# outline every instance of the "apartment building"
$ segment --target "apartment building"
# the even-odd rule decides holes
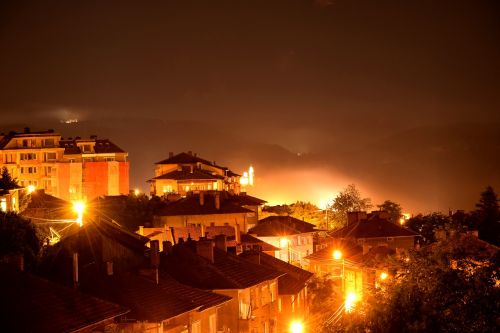
[[[84,140],[79,137],[63,139],[60,134],[52,130],[32,132],[29,128],[25,128],[24,132],[11,132],[7,134],[0,134],[0,168],[6,167],[12,177],[17,179],[21,186],[36,189],[43,189],[47,193],[66,200],[92,199],[101,195],[111,195],[128,194],[129,188],[129,170],[128,153],[124,151],[107,139],[98,139],[96,135]]]
[[[183,152],[175,155],[171,152],[168,158],[156,163],[155,170],[155,177],[149,180],[151,188],[151,194],[159,196],[174,193],[184,196],[189,192],[212,191],[228,191],[237,194],[240,192],[240,175],[233,172],[226,167],[220,166],[213,162],[198,157],[196,153],[190,151],[186,153]]]

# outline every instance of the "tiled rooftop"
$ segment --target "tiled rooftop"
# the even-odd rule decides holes
[[[309,223],[289,216],[270,216],[266,218],[261,220],[260,219],[256,226],[249,230],[249,234],[256,234],[258,237],[275,236],[291,235],[296,234],[312,232],[316,231],[315,229],[315,225]]]

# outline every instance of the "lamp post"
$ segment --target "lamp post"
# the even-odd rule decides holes
[[[345,263],[343,253],[339,250],[334,250],[333,255],[334,260],[342,260],[342,273],[341,277],[342,281],[342,292],[344,292],[345,287],[344,283],[345,275],[344,277],[345,271]]]
[[[288,263],[291,263],[290,254],[290,240],[287,238],[281,238],[280,241],[280,246],[282,249],[286,247],[287,247],[287,259]]]

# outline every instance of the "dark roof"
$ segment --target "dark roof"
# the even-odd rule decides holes
[[[67,288],[29,274],[20,272],[7,266],[0,265],[0,307],[2,311],[2,331],[9,332],[44,332],[51,333],[75,331],[112,318],[126,314],[129,310],[121,306],[84,294],[73,289]]]
[[[194,168],[192,173],[189,168],[182,168],[182,170],[176,170],[156,177],[151,180],[163,179],[184,180],[205,180],[220,179],[224,179],[224,176],[219,175],[215,174],[215,175],[208,171]]]
[[[218,166],[213,163],[209,161],[196,156],[194,155],[183,152],[173,156],[156,163],[154,164],[182,164],[201,163],[218,167]],[[219,168],[224,169],[223,167],[219,167]]]
[[[158,283],[149,277],[133,273],[116,274],[111,276],[105,275],[92,268],[82,272],[81,288],[87,292],[125,306],[132,309],[126,318],[144,321],[151,321],[156,322],[175,317],[186,312],[202,310],[225,303],[232,298],[225,296],[197,289],[180,284],[167,274],[160,274]]]
[[[277,278],[283,274],[275,270],[248,261],[233,254],[214,248],[214,262],[212,263],[207,259],[196,254],[195,249],[197,242],[191,241],[174,246],[172,253],[163,257],[161,268],[167,272],[180,282],[198,288],[211,290],[224,289],[244,289],[269,280]]]
[[[108,139],[91,139],[87,140],[75,139],[70,140],[66,139],[67,140],[60,140],[59,143],[60,147],[65,149],[64,154],[68,155],[75,154],[82,154],[81,148],[77,146],[77,142],[84,142],[86,141],[91,142],[95,142],[94,149],[95,153],[99,154],[102,153],[122,153],[126,152]]]
[[[264,204],[268,202],[264,200],[259,198],[248,195],[246,193],[242,193],[238,195],[232,195],[228,197],[228,199],[242,206],[256,206]]]
[[[37,190],[31,194],[30,199],[26,209],[22,213],[22,215],[29,218],[58,219],[76,219],[76,213],[74,212],[72,203],[48,194],[46,194],[44,190]]]
[[[305,287],[307,282],[314,274],[276,258],[275,257],[261,252],[257,254],[260,255],[260,264],[267,267],[274,269],[284,274],[278,278],[278,290],[280,295],[294,295],[300,292]],[[246,251],[239,255],[244,258],[250,255],[256,255],[256,251]]]
[[[270,216],[264,219],[259,220],[257,225],[248,231],[251,234],[255,234],[259,237],[288,235],[312,232],[316,231],[315,229],[315,225],[289,216]]]
[[[256,245],[260,247],[262,251],[279,251],[280,249],[253,236],[248,234],[243,234],[243,232],[240,236],[241,240],[241,244],[245,246],[245,245],[250,246]],[[235,246],[236,244],[235,237],[234,235],[228,237],[228,246]]]
[[[418,234],[408,229],[402,227],[385,219],[375,217],[368,219],[362,220],[335,231],[331,233],[331,236],[337,238],[345,238],[349,237],[354,238],[366,238],[389,237],[405,237],[417,236]]]
[[[227,214],[230,213],[246,213],[253,212],[234,203],[230,200],[225,200],[221,194],[220,199],[220,209],[216,209],[215,204],[215,195],[204,194],[204,205],[200,205],[199,194],[193,194],[186,197],[168,204],[158,210],[154,215],[161,216],[195,215]]]

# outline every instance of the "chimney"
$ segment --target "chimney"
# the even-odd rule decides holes
[[[219,210],[220,208],[220,194],[218,191],[215,195],[215,206],[216,210]]]
[[[198,255],[210,260],[211,263],[214,263],[214,245],[212,241],[213,240],[201,239],[196,242],[196,252]]]
[[[73,253],[73,282],[74,288],[77,288],[79,283],[78,263],[78,253],[74,252],[76,253]]]
[[[192,151],[188,151],[188,155],[192,156]]]
[[[367,216],[366,212],[356,211],[354,212],[348,212],[348,225],[350,225],[361,221],[367,218]]]
[[[201,228],[200,233],[200,237],[204,237],[206,236],[205,233],[206,233],[205,226],[203,223],[201,223],[200,228]]]
[[[190,167],[190,173],[193,173],[194,171],[194,167],[192,164]]]
[[[175,155],[174,154],[173,152],[169,152],[169,158],[171,158]]]
[[[150,246],[151,250],[150,255],[151,265],[152,265],[157,268],[158,267],[159,267],[160,260],[159,255],[159,241],[157,240],[151,240],[150,242]]]
[[[171,254],[172,252],[173,246],[172,248],[172,243],[169,241],[164,241],[162,242],[163,248],[164,255],[165,254]]]
[[[113,271],[113,261],[107,261],[106,264],[106,268],[107,274],[108,276],[112,276],[114,272]]]
[[[239,225],[238,223],[235,223],[234,227],[235,231],[235,240],[236,244],[240,244],[241,242],[241,235]]]
[[[144,236],[144,226],[139,226],[138,234]]]
[[[200,206],[203,206],[205,202],[204,193],[202,190],[199,194],[199,202]],[[202,234],[203,236],[203,231]]]
[[[226,236],[222,234],[215,236],[214,241],[215,239],[215,247],[224,251],[225,252],[227,252]]]
[[[173,245],[174,244],[176,244],[175,231],[174,227],[170,227],[170,233]]]

